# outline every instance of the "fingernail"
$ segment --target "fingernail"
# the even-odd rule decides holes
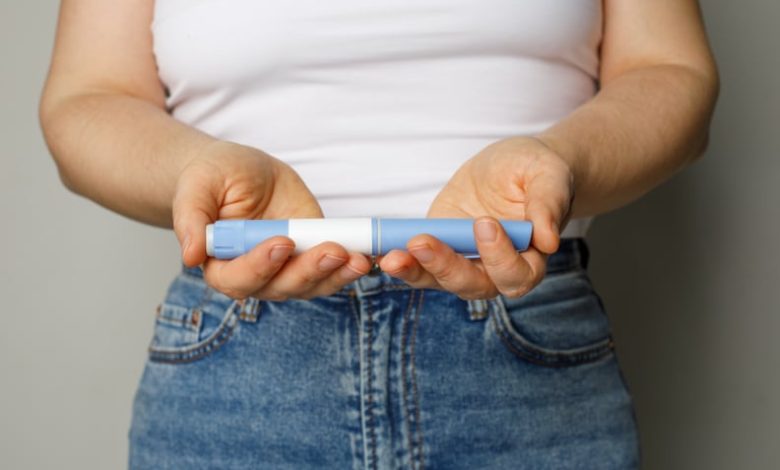
[[[341,269],[340,274],[343,279],[348,280],[354,280],[362,276],[362,273],[356,270],[349,265],[347,265]]]
[[[409,249],[411,253],[415,256],[415,258],[421,262],[425,263],[431,261],[434,257],[434,253],[428,245],[422,245],[417,247],[413,247]]]
[[[327,254],[323,256],[318,265],[320,269],[324,271],[328,271],[332,270],[341,265],[347,260]]]
[[[275,245],[271,250],[269,256],[270,260],[276,262],[281,261],[288,257],[291,251],[292,247],[289,245]]]
[[[476,233],[479,241],[484,242],[494,242],[497,237],[497,228],[495,223],[490,221],[482,221],[477,223],[476,228]]]

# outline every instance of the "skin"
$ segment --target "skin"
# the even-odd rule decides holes
[[[381,269],[415,287],[445,289],[464,299],[522,296],[544,277],[546,257],[557,250],[567,219],[603,213],[631,202],[698,158],[706,147],[708,128],[720,85],[696,0],[656,0],[652,2],[604,0],[604,27],[598,95],[538,136],[512,137],[491,144],[461,166],[429,207],[428,217],[474,217],[480,260],[468,260],[424,233],[409,241],[408,252],[397,250],[377,259]],[[231,297],[279,300],[329,295],[370,270],[370,259],[329,241],[290,258],[294,242],[286,237],[272,237],[241,257],[228,261],[206,259],[204,226],[219,218],[269,218],[322,217],[322,210],[300,177],[286,163],[257,149],[218,140],[172,118],[165,110],[164,89],[156,73],[149,26],[153,9],[152,0],[63,0],[51,68],[40,104],[40,123],[63,182],[69,189],[123,215],[153,225],[173,228],[182,246],[182,259],[189,266],[203,265],[206,282]],[[535,227],[530,250],[518,254],[495,219],[530,219]]]

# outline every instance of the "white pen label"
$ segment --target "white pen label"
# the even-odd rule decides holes
[[[349,251],[370,254],[372,249],[372,228],[371,217],[366,218],[342,218],[308,219],[290,219],[288,236],[295,241],[296,247],[294,252],[298,253],[307,250],[325,241],[333,241],[343,246]]]

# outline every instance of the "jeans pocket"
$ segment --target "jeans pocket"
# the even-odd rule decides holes
[[[240,303],[211,288],[200,278],[183,273],[177,276],[171,284],[165,299],[158,307],[155,321],[153,337],[148,349],[150,360],[154,362],[171,363],[182,363],[191,362],[204,358],[220,348],[231,338],[238,324]]]
[[[578,268],[547,275],[541,283],[525,296],[512,298],[500,295],[489,301],[489,315],[496,334],[507,349],[520,358],[539,365],[554,367],[572,366],[595,361],[613,352],[613,344],[609,323],[600,299],[594,290],[587,274],[583,269]]]

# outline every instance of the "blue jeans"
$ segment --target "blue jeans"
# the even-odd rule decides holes
[[[582,239],[567,239],[548,263],[548,273],[541,284],[525,297],[467,301],[445,291],[413,288],[384,273],[363,276],[333,295],[307,300],[237,302],[205,285],[200,269],[185,269],[173,282],[158,311],[147,363],[135,398],[130,436],[130,468],[418,469],[429,468],[454,469],[622,469],[638,467],[638,446],[631,400],[616,362],[608,320],[586,273],[587,247]]]

